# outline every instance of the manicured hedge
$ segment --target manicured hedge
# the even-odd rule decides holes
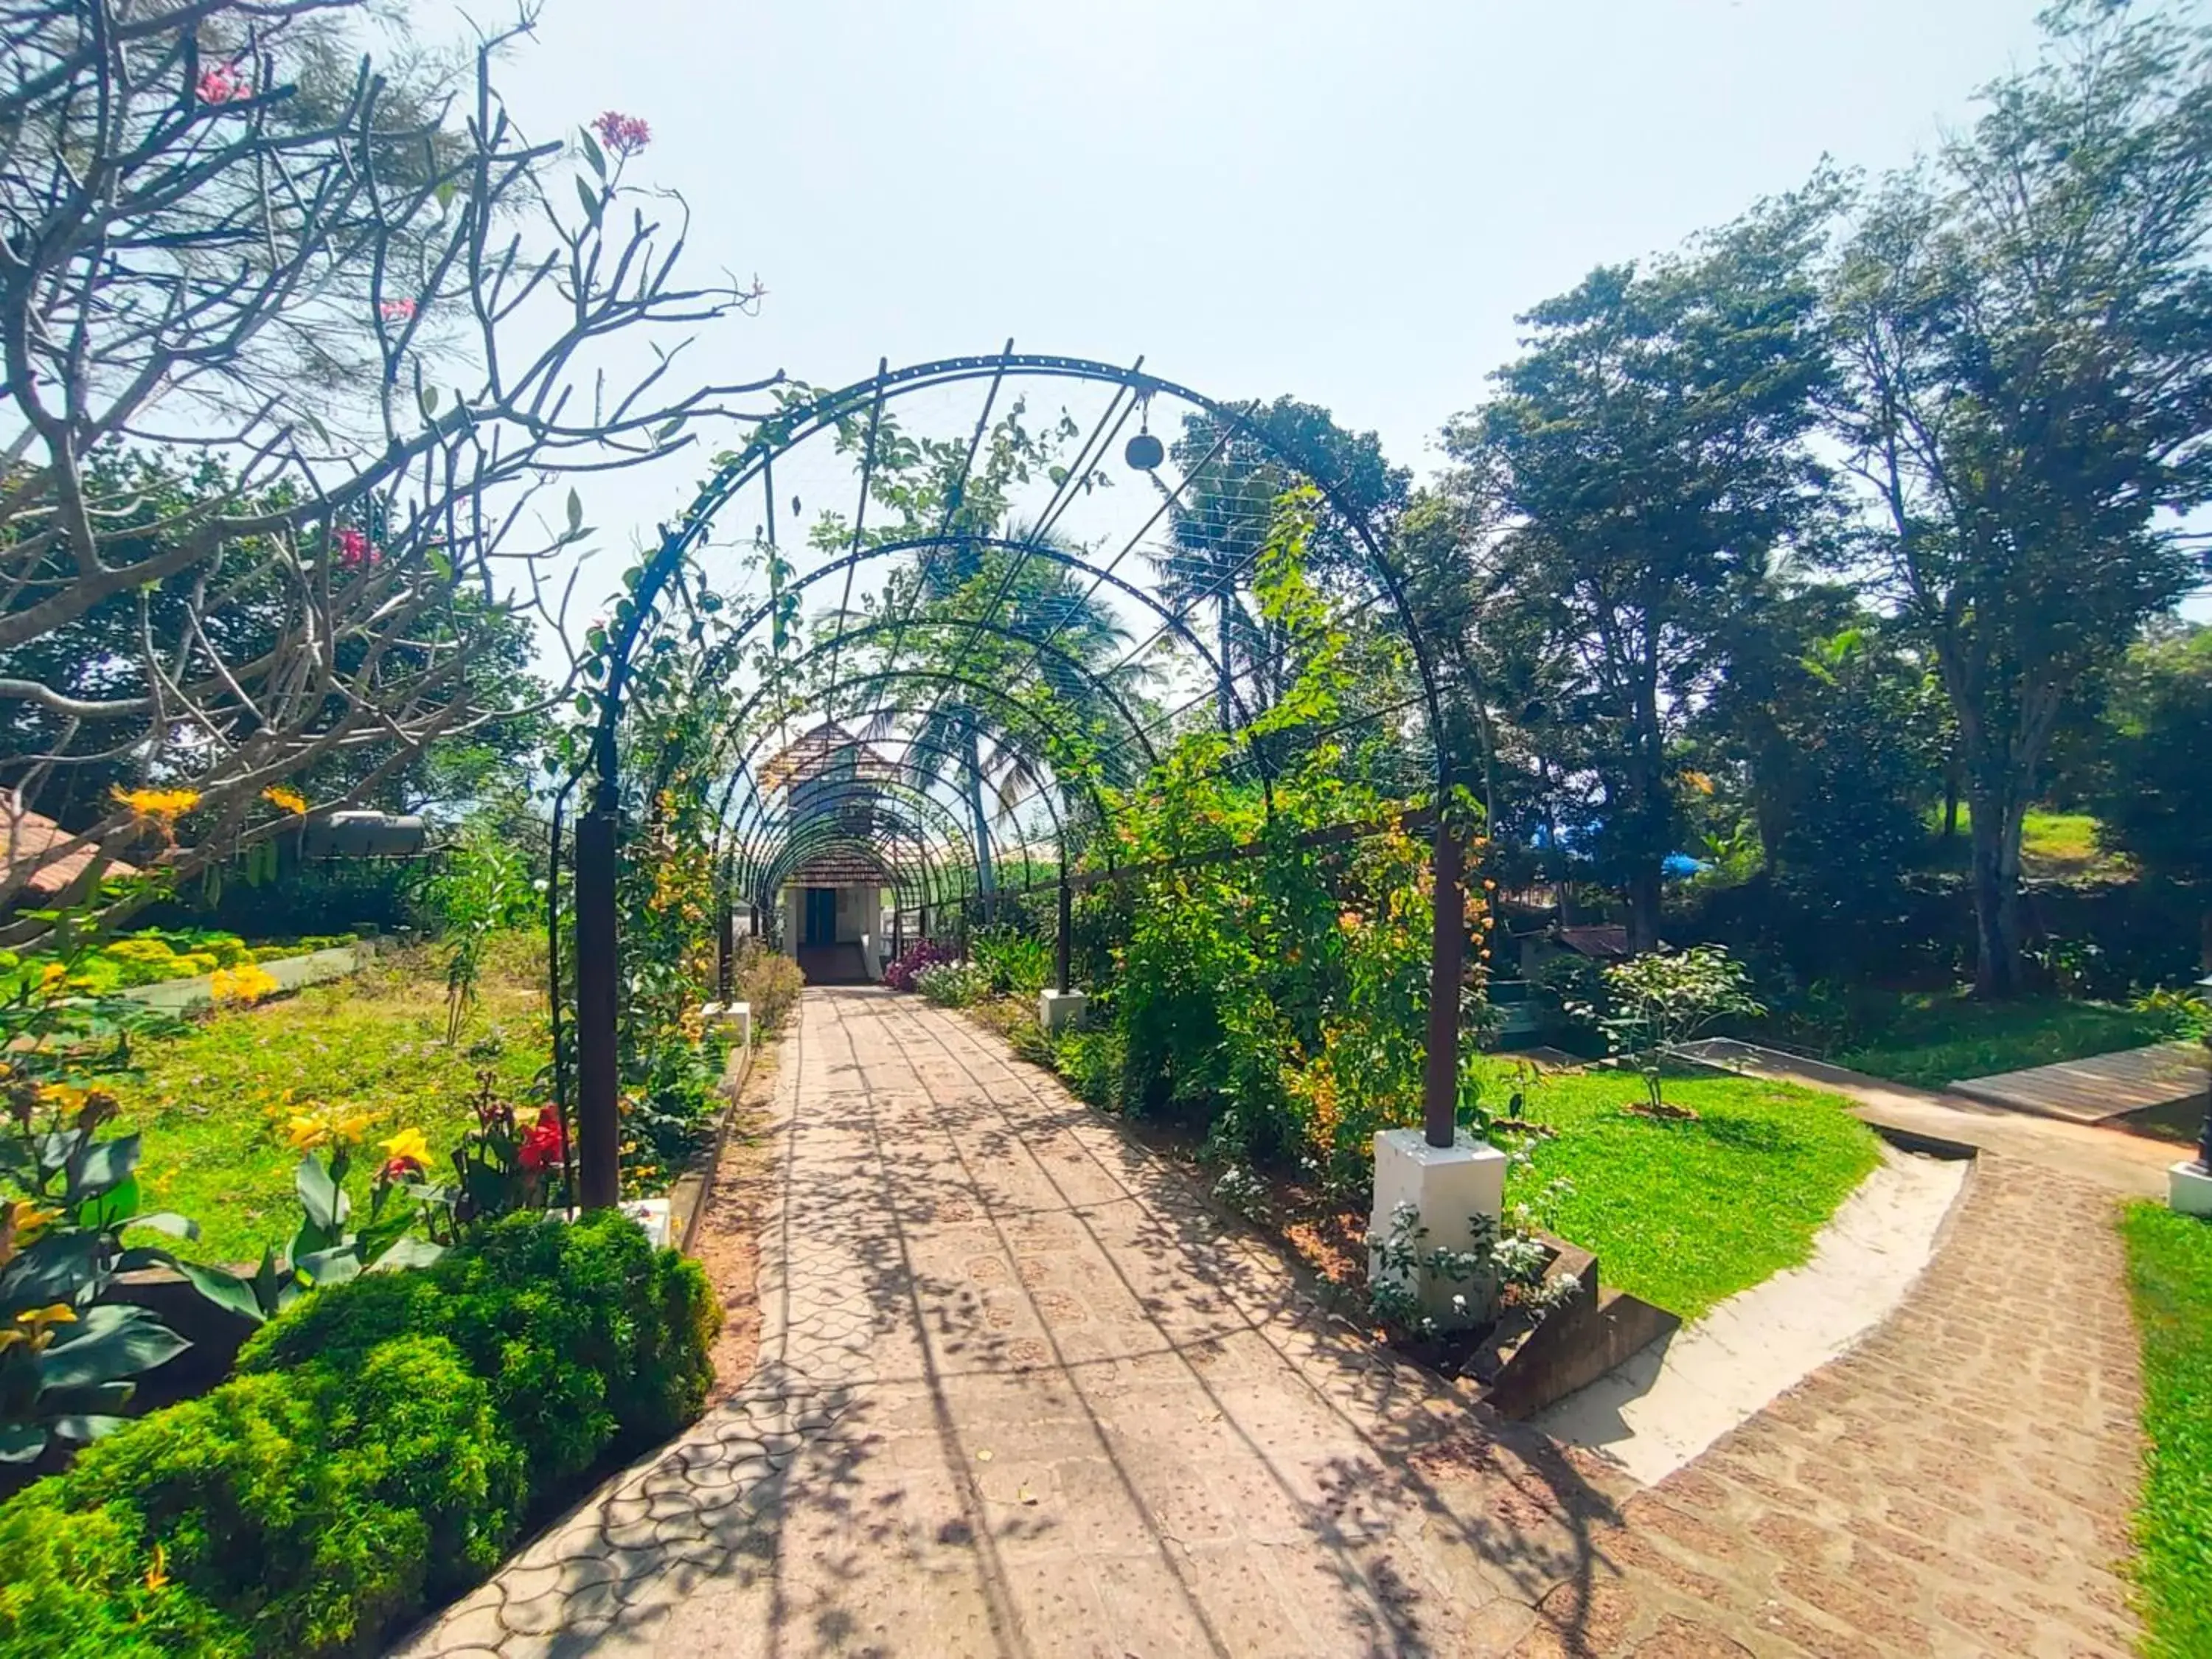
[[[519,1217],[496,1225],[423,1271],[365,1277],[312,1295],[255,1336],[241,1354],[237,1375],[204,1397],[141,1419],[86,1449],[69,1472],[36,1484],[0,1508],[0,1656],[64,1659],[371,1655],[422,1612],[485,1577],[530,1520],[552,1510],[605,1462],[662,1438],[699,1413],[711,1375],[707,1352],[720,1316],[696,1264],[649,1248],[636,1225],[611,1212],[568,1226]]]

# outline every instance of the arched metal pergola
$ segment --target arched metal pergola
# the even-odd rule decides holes
[[[1270,750],[1254,734],[1261,675],[1279,667],[1255,646],[1232,651],[1226,607],[1258,560],[1265,528],[1207,501],[1206,486],[1235,467],[1281,486],[1310,484],[1342,568],[1332,574],[1334,613],[1396,636],[1412,665],[1414,690],[1337,724],[1379,723],[1430,750],[1437,806],[1450,800],[1455,772],[1437,665],[1376,527],[1329,465],[1227,404],[1131,366],[1014,352],[923,362],[792,402],[724,459],[640,568],[610,629],[598,720],[584,769],[592,785],[574,828],[576,1125],[580,1202],[605,1206],[618,1197],[617,867],[623,786],[617,738],[631,684],[682,571],[718,580],[717,557],[766,574],[767,594],[731,607],[732,626],[701,659],[696,678],[729,690],[710,794],[725,971],[737,912],[749,909],[756,933],[781,884],[822,859],[844,859],[879,872],[893,894],[893,938],[979,902],[994,878],[982,749],[1014,787],[992,782],[1031,891],[1042,862],[1058,896],[1058,984],[1068,988],[1070,896],[1078,886],[1137,872],[1115,870],[1109,781],[1139,779],[1193,712],[1208,710],[1230,740],[1228,762],[1267,786]],[[1443,901],[1464,884],[1464,842],[1446,810],[1433,813],[1436,893],[1423,1122],[1431,1145],[1453,1144],[1464,935],[1461,907]],[[980,522],[978,459],[995,460],[1009,414],[1052,396],[1064,400],[1054,434],[1066,457],[1019,471],[1020,501],[998,479],[1004,518]],[[1143,580],[1194,528],[1230,547],[1197,586]],[[933,522],[869,526],[894,507],[919,454],[941,485]],[[799,788],[768,769],[793,747],[795,727],[815,768]],[[932,599],[932,578],[969,568],[990,592]],[[834,592],[836,601],[805,641],[783,648],[790,620]],[[1132,694],[1130,677],[1147,667],[1170,684],[1164,698]],[[1130,645],[1109,662],[1097,638],[1102,614]],[[1024,615],[1024,574],[1045,580],[1050,602]],[[1073,865],[1096,840],[1108,868],[1077,877]],[[1179,416],[1183,435],[1171,450],[1151,428]],[[750,535],[718,541],[717,526],[750,520]],[[940,727],[956,712],[968,740],[947,743]],[[1091,725],[1079,733],[1061,716],[1079,704]],[[1201,611],[1211,604],[1220,622],[1210,641]]]

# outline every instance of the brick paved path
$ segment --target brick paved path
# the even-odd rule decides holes
[[[781,1194],[762,1247],[762,1364],[740,1395],[599,1493],[402,1650],[404,1656],[781,1655],[1583,1654],[2120,1653],[2128,1632],[2109,1559],[2133,1490],[2133,1350],[2100,1194],[1994,1159],[1977,1173],[1944,1255],[1889,1328],[1648,1494],[1522,1428],[1498,1424],[1317,1312],[1278,1258],[1220,1222],[1186,1183],[967,1022],[880,991],[810,990],[776,1083]]]

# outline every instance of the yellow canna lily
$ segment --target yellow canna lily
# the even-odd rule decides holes
[[[53,1340],[52,1326],[76,1322],[77,1316],[72,1306],[65,1303],[56,1303],[41,1308],[27,1310],[15,1316],[15,1328],[0,1332],[0,1352],[18,1342],[27,1341],[34,1352],[44,1350]]]
[[[287,1133],[295,1149],[305,1151],[321,1146],[331,1138],[331,1127],[326,1117],[319,1115],[294,1115],[290,1119]]]
[[[335,1140],[349,1145],[359,1144],[374,1125],[376,1114],[362,1112],[335,1119],[331,1122],[331,1134]]]
[[[427,1170],[432,1162],[432,1153],[422,1131],[416,1127],[404,1128],[380,1143],[381,1149],[391,1161],[410,1161]]]

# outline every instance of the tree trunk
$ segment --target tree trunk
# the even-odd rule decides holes
[[[2020,851],[2026,804],[2006,791],[1969,785],[1971,877],[1977,932],[1976,995],[1994,1000],[2015,996],[2023,989],[2021,967],[2022,922],[2020,876]]]
[[[1658,948],[1662,875],[1658,860],[1642,860],[1631,872],[1626,887],[1629,908],[1627,932],[1631,953],[1641,954]]]
[[[970,810],[977,862],[977,883],[987,917],[994,917],[996,886],[988,813],[985,806],[977,733],[972,718],[963,718],[966,792]]]

